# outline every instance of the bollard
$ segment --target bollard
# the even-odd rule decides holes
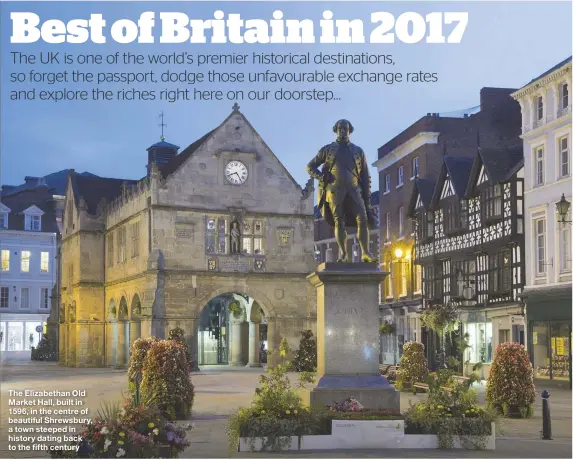
[[[544,390],[541,395],[542,401],[542,440],[552,440],[551,425],[551,420],[549,404],[548,400],[550,396],[549,392],[546,390]]]

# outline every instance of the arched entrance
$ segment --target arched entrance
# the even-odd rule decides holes
[[[261,367],[261,355],[266,356],[266,350],[268,346],[267,337],[266,317],[262,308],[253,298],[243,293],[234,293],[230,292],[218,295],[209,301],[201,311],[197,337],[198,341],[198,366],[213,365],[221,365]],[[263,346],[265,351],[261,353]]]

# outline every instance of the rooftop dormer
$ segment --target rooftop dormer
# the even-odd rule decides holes
[[[25,218],[25,231],[33,231],[40,232],[42,228],[42,224],[41,222],[42,216],[44,212],[36,206],[33,205],[23,211]]]

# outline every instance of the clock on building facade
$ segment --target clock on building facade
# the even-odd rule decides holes
[[[231,184],[236,185],[240,185],[245,183],[248,177],[248,170],[244,163],[234,160],[226,164],[225,170],[225,177]]]

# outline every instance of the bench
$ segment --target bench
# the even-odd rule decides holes
[[[471,379],[468,377],[456,375],[452,378],[458,383],[465,383]]]
[[[380,374],[384,376],[388,375],[392,373],[396,373],[399,367],[400,366],[394,365],[389,365],[383,364],[379,366]]]

